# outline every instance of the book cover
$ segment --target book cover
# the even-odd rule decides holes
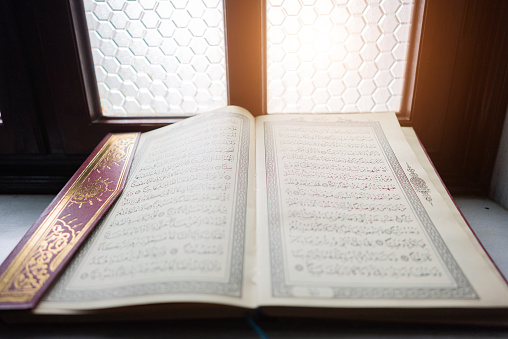
[[[0,267],[0,309],[28,309],[34,307],[40,298],[65,266],[82,242],[113,203],[124,187],[139,137],[139,133],[126,133],[124,134],[108,134],[96,148],[37,220]]]

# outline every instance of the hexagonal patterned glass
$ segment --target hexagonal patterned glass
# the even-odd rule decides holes
[[[268,62],[267,73],[268,113],[312,112],[319,113],[336,112],[356,112],[399,111],[401,102],[406,64],[413,0],[267,0],[267,46]]]
[[[109,116],[181,115],[205,111],[224,106],[227,102],[223,6],[222,0],[137,0],[133,1],[119,0],[84,0],[86,15],[103,114]]]

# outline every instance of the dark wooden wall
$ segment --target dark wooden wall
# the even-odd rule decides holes
[[[445,1],[427,0],[412,110],[412,124],[443,179],[453,193],[466,193],[487,194],[504,121],[508,106],[508,1],[449,0]]]

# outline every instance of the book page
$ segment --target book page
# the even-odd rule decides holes
[[[445,190],[435,178],[430,179],[406,140],[393,113],[370,114],[274,116],[257,118],[257,208],[259,256],[258,275],[260,303],[264,305],[350,307],[466,307],[508,306],[508,295],[505,283],[464,222],[460,223],[441,194]]]
[[[52,290],[37,309],[39,313],[53,309],[84,309],[167,302],[217,302],[235,305],[252,306],[253,293],[247,277],[252,269],[251,259],[244,254],[253,252],[254,208],[254,120],[248,112],[239,108],[228,107],[143,134],[123,193],[102,223],[97,228]]]

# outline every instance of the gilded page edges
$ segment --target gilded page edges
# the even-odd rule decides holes
[[[0,267],[0,310],[32,308],[71,258],[75,251],[108,209],[123,189],[134,155],[140,133],[108,134],[107,135],[31,228]]]

